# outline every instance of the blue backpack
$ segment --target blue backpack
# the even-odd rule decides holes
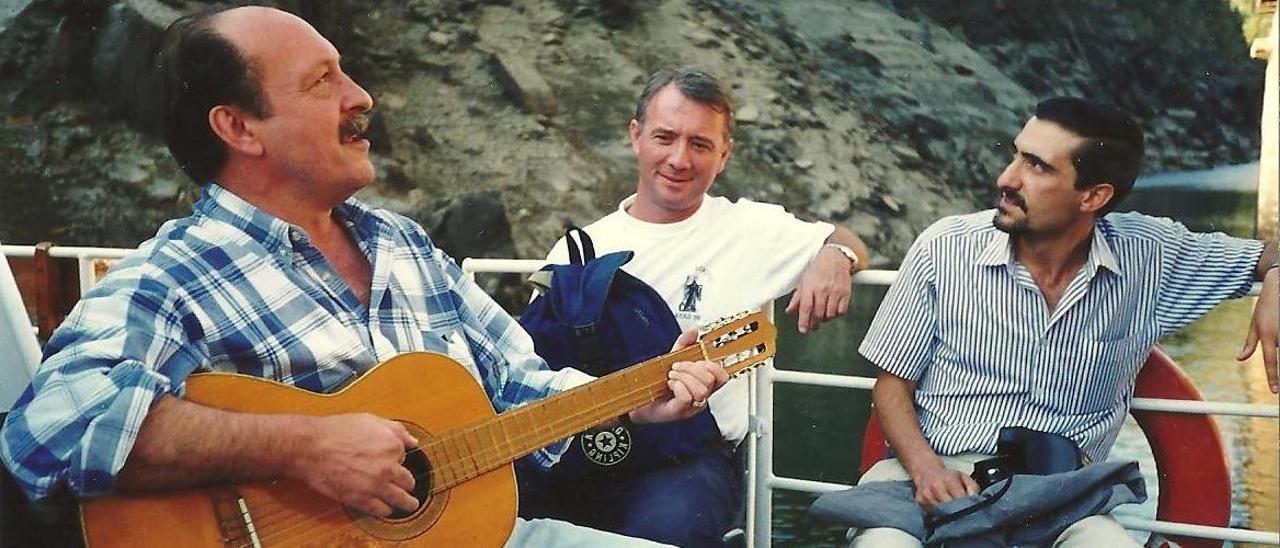
[[[537,353],[555,370],[571,366],[594,376],[602,376],[669,352],[681,331],[668,305],[654,289],[620,268],[634,256],[632,251],[619,251],[596,258],[590,238],[584,230],[570,226],[565,235],[571,264],[543,267],[552,274],[549,288],[529,305],[518,321],[533,338]],[[522,472],[551,474],[556,490],[572,489],[574,484],[598,491],[602,486],[599,481],[613,475],[668,464],[697,453],[722,451],[719,430],[710,412],[704,412],[686,420],[662,424],[628,425],[616,424],[592,429],[575,436],[569,450],[549,472],[533,472],[524,465]],[[576,233],[581,240],[581,250],[572,236]]]

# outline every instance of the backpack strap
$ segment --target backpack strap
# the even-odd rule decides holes
[[[582,265],[587,263],[596,258],[595,252],[592,241],[586,231],[574,225],[570,225],[565,232],[565,239],[571,264]],[[576,232],[581,243],[581,252],[578,243],[574,241],[573,234]]]
[[[552,284],[574,281],[578,282],[578,287],[566,288],[550,292],[557,298],[552,303],[553,308],[559,313],[562,320],[571,325],[580,350],[579,355],[584,365],[600,360],[604,355],[597,328],[614,279],[621,266],[631,260],[634,254],[630,251],[618,251],[592,260],[581,269],[581,277],[554,275]],[[570,265],[551,266],[557,270],[574,268]]]

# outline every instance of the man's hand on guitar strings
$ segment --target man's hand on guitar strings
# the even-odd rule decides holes
[[[350,508],[373,516],[384,517],[391,515],[393,508],[413,512],[419,503],[411,493],[415,481],[410,471],[401,465],[406,451],[417,447],[418,442],[402,424],[366,413],[327,416],[315,418],[306,437],[309,442],[294,467],[290,471],[290,476],[302,482],[315,491]]]
[[[695,415],[706,408],[708,398],[729,380],[727,372],[719,364],[708,361],[676,362],[668,373],[668,387],[671,391],[671,397],[633,411],[629,415],[632,422],[639,423],[667,422],[684,419]],[[690,330],[679,336],[672,351],[688,347],[697,341],[698,331]]]

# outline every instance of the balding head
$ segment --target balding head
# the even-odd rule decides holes
[[[289,55],[292,44],[307,41],[317,41],[325,43],[336,55],[336,49],[313,27],[303,19],[291,13],[272,8],[259,6],[244,6],[223,11],[211,16],[210,24],[215,31],[236,48],[251,66],[265,62],[264,57]]]
[[[234,41],[236,37],[248,34],[274,31],[277,25],[284,23],[310,27],[309,23],[294,14],[274,8],[262,6],[241,6],[213,13],[209,15],[211,23],[218,31],[230,40]]]

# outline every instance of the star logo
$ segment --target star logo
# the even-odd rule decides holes
[[[627,457],[632,445],[632,436],[625,426],[618,425],[589,430],[579,435],[580,445],[585,457],[593,463],[603,466],[611,466],[617,464]]]

